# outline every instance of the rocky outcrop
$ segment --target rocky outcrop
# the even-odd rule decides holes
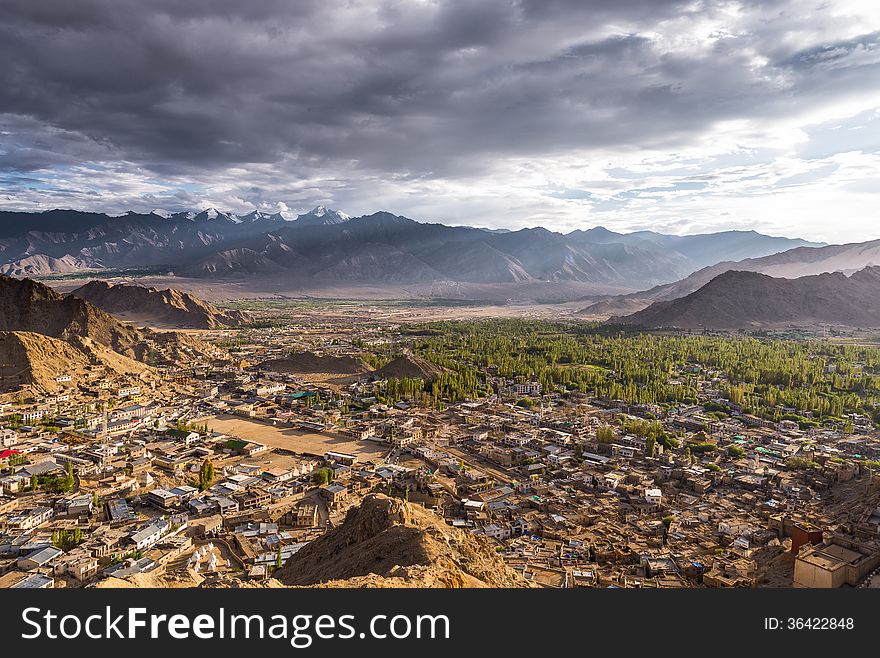
[[[419,506],[379,494],[371,494],[365,498],[360,506],[349,511],[344,523],[308,545],[294,555],[273,576],[285,584],[293,586],[351,587],[526,587],[530,584],[500,559],[488,539],[448,526],[441,518]]]
[[[138,358],[143,356],[143,333],[137,329],[120,322],[106,312],[86,301],[75,297],[65,297],[44,284],[28,279],[17,279],[0,275],[0,331],[29,331],[65,340],[75,337],[88,338],[126,356]]]
[[[425,381],[434,381],[444,372],[443,368],[420,357],[411,355],[404,355],[394,359],[387,364],[373,372],[373,376],[378,379],[421,379]]]

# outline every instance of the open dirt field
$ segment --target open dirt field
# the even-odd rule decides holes
[[[357,455],[361,460],[380,460],[388,450],[388,446],[371,441],[359,441],[334,433],[321,433],[302,431],[287,427],[277,426],[230,415],[207,416],[199,423],[206,422],[212,430],[247,440],[254,441],[272,447],[299,453],[306,453],[321,456],[329,450]]]

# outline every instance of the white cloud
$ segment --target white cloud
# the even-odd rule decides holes
[[[10,63],[0,74],[5,93],[0,101],[0,208],[72,207],[107,211],[216,208],[295,213],[322,203],[356,215],[384,209],[421,220],[511,228],[539,225],[562,231],[602,224],[618,231],[648,228],[677,232],[748,228],[830,241],[880,238],[875,212],[880,166],[880,2],[847,0],[704,1],[685,3],[636,0],[585,4],[563,0],[507,2],[315,2],[266,4],[232,3],[224,11],[164,2],[152,8],[133,1],[95,2],[83,16],[39,13],[25,0],[11,0],[4,27],[0,27],[0,56]],[[60,19],[82,23],[77,30],[58,28]]]

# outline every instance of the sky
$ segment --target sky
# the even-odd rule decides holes
[[[217,209],[301,212],[320,203],[356,215],[385,210],[423,221],[514,229],[534,225],[565,232],[600,225],[619,231],[649,229],[678,234],[742,228],[837,243],[880,238],[880,4],[877,0],[672,1],[668,0],[186,0],[3,0],[0,51],[0,210],[39,210],[59,207],[108,212]]]

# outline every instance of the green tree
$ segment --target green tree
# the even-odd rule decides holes
[[[198,487],[201,492],[209,488],[213,482],[215,477],[215,473],[213,464],[209,458],[206,458],[203,462],[200,468],[199,475]]]
[[[320,486],[328,484],[333,481],[333,470],[329,468],[322,468],[315,472],[312,477],[312,482],[317,485]]]

